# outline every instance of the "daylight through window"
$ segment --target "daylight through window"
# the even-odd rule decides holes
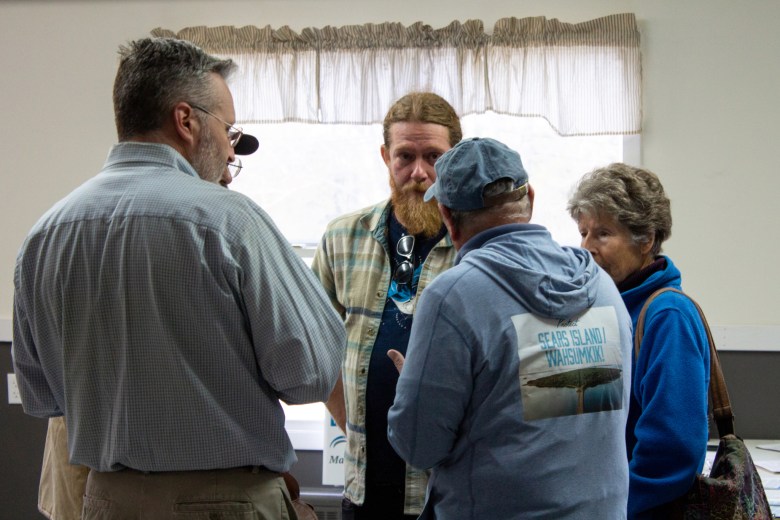
[[[230,188],[249,196],[265,210],[292,244],[306,248],[315,248],[328,222],[339,215],[371,205],[389,196],[388,173],[379,153],[382,142],[381,125],[317,125],[297,123],[244,125],[246,131],[258,137],[261,146],[256,153],[243,159],[244,165],[241,176],[235,179]],[[462,117],[463,137],[493,137],[519,152],[536,193],[532,222],[546,226],[558,242],[565,245],[579,245],[579,236],[576,226],[566,212],[566,202],[573,185],[582,174],[611,162],[624,160],[623,135],[561,137],[542,118],[524,118],[487,113]]]

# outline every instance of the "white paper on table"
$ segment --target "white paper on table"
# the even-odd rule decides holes
[[[776,451],[780,452],[780,443],[776,444],[767,444],[757,445],[756,447],[761,449],[768,450]]]

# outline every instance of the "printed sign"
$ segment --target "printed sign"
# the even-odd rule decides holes
[[[337,425],[335,421],[329,413],[325,413],[323,453],[323,464],[322,481],[323,485],[333,485],[344,486],[344,454],[346,443],[346,437],[344,433]]]

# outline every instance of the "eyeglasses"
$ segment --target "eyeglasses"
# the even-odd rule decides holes
[[[415,268],[411,260],[415,243],[415,239],[414,235],[405,235],[400,238],[396,246],[396,250],[397,254],[406,259],[398,265],[393,276],[393,280],[398,286],[411,284]]]
[[[236,158],[233,162],[227,162],[227,166],[232,178],[236,178],[239,174],[243,166],[240,158]]]
[[[225,125],[226,127],[228,138],[232,147],[235,148],[237,145],[243,134],[243,129],[230,124],[225,121],[209,111],[197,105],[189,103],[191,107],[195,109],[199,110],[213,117]],[[240,171],[240,165],[239,168]]]

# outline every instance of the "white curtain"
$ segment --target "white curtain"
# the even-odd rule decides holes
[[[307,122],[364,124],[381,122],[388,108],[398,98],[411,91],[434,91],[449,101],[460,116],[488,111],[519,116],[544,117],[560,135],[635,134],[641,132],[641,62],[638,30],[634,14],[617,14],[573,25],[542,17],[500,19],[488,35],[481,21],[454,22],[438,30],[419,22],[407,27],[397,23],[369,24],[356,26],[309,28],[297,33],[286,26],[279,29],[231,26],[186,28],[176,33],[158,27],[151,34],[190,40],[213,54],[233,58],[239,66],[239,72],[230,82],[241,123]]]

